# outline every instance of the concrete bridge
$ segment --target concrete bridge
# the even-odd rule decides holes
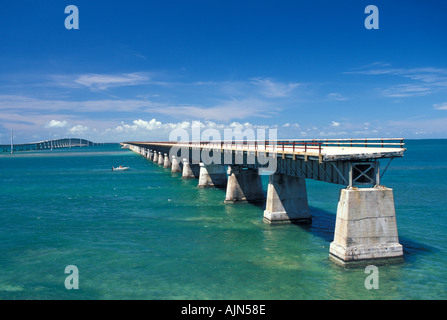
[[[11,153],[19,151],[39,150],[50,149],[50,150],[55,149],[61,148],[82,147],[97,145],[97,143],[92,142],[85,139],[77,138],[65,138],[61,139],[54,139],[28,143],[22,144],[16,144],[0,145],[0,152],[9,152]]]
[[[264,219],[265,223],[311,223],[312,219],[308,204],[305,179],[312,179],[342,185],[337,211],[334,239],[330,246],[329,257],[336,262],[344,265],[349,264],[380,263],[401,260],[403,256],[402,246],[399,242],[393,194],[393,190],[380,184],[380,180],[394,158],[403,156],[405,150],[403,138],[393,139],[285,140],[273,141],[248,141],[152,142],[122,142],[123,146],[174,172],[182,172],[182,178],[198,178],[198,188],[217,187],[226,189],[225,203],[256,202],[265,202]],[[260,169],[270,174],[266,198],[261,184]],[[381,169],[379,160],[385,159],[386,166]]]

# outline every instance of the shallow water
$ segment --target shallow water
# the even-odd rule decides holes
[[[180,174],[173,174],[139,155],[114,145],[9,154],[0,154],[0,299],[445,299],[447,278],[444,271],[447,261],[446,249],[447,205],[447,140],[408,140],[405,156],[392,162],[382,181],[383,185],[394,189],[394,193],[400,242],[404,247],[405,261],[399,264],[379,266],[379,290],[366,290],[364,283],[366,275],[363,268],[342,268],[328,259],[329,245],[333,239],[337,202],[341,186],[307,180],[308,197],[314,222],[310,226],[288,225],[269,225],[262,222],[264,208],[247,204],[224,204],[224,191],[217,189],[197,189],[197,180],[182,180]],[[79,290],[67,290],[63,284],[67,275],[63,272],[67,265],[76,265],[79,271]],[[112,172],[111,166],[130,165],[130,171]],[[264,188],[267,183],[267,176],[263,176]]]

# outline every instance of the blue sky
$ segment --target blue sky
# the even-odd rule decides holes
[[[279,138],[335,138],[366,137],[447,138],[447,3],[438,0],[420,1],[364,1],[360,0],[318,1],[247,1],[181,0],[145,1],[16,0],[3,3],[0,13],[0,143],[9,144],[11,128],[17,143],[64,137],[81,137],[100,142],[134,140],[166,140],[174,128],[190,128],[200,122],[203,128],[277,128]],[[367,30],[364,25],[366,6],[371,4],[379,8],[379,30]],[[79,30],[65,30],[65,8],[75,4],[79,10]]]

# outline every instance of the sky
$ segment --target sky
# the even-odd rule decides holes
[[[439,0],[408,0],[404,1],[356,0],[275,1],[265,0],[165,0],[161,1],[143,0],[17,0],[3,2],[0,12],[0,144],[9,144],[12,129],[16,144],[56,138],[79,137],[96,142],[146,141],[167,140],[174,129],[192,130],[193,127],[223,129],[276,129],[278,138],[287,139],[380,138],[387,137],[412,139],[447,138],[447,2]],[[78,7],[79,29],[67,29],[64,22],[71,14],[64,12],[69,4]],[[369,4],[378,8],[378,29],[367,29],[364,24],[372,12],[364,12]]]

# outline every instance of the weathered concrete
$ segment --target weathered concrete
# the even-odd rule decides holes
[[[171,168],[172,164],[169,158],[169,155],[165,153],[164,156],[164,162],[163,167],[166,168]]]
[[[160,151],[159,153],[158,151],[158,165],[163,166],[164,162],[163,156]]]
[[[215,187],[225,187],[227,183],[227,176],[226,169],[224,165],[218,165],[214,164],[206,165],[200,162],[200,167],[198,187],[200,188]]]
[[[393,190],[382,186],[377,186],[373,188],[356,188],[350,187],[341,190],[339,203],[338,204],[334,240],[330,245],[330,258],[335,261],[342,264],[370,263],[370,260],[380,260],[385,259],[389,261],[390,259],[403,257],[403,249],[399,242],[393,194]]]
[[[258,169],[244,169],[240,166],[229,166],[228,171],[228,179],[226,192],[225,203],[250,202],[261,202],[265,200],[261,179],[261,177],[258,172]]]
[[[158,163],[158,154],[155,150],[154,152],[153,159],[152,159],[154,163]]]
[[[152,150],[148,150],[147,155],[147,159],[150,160],[152,159],[153,155],[153,154]]]
[[[182,169],[178,160],[176,156],[173,156],[172,161],[171,172],[173,173],[182,172]]]
[[[293,223],[310,223],[312,219],[310,213],[307,196],[305,179],[277,173],[275,173],[269,176],[269,182],[267,192],[266,208],[264,212],[264,221],[268,223],[282,223],[286,222]]]
[[[183,164],[182,177],[183,179],[187,179],[198,178],[199,174],[199,165],[197,164],[190,164],[187,159],[183,159]]]

